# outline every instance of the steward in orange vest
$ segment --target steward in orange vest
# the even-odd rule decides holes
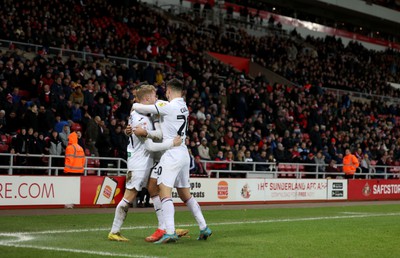
[[[65,156],[65,162],[64,173],[84,173],[85,158],[85,154],[83,149],[78,143],[78,138],[77,133],[73,132],[69,135],[68,140],[69,140],[68,145],[66,149]]]
[[[343,171],[345,174],[345,178],[353,178],[354,173],[355,175],[356,170],[359,166],[359,162],[356,156],[352,154],[351,153],[349,149],[346,149],[345,157],[343,159]]]

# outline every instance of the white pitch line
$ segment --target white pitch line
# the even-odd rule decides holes
[[[75,249],[62,248],[30,245],[20,244],[4,243],[0,242],[0,245],[5,246],[11,247],[26,248],[51,251],[59,251],[75,253],[86,254],[96,255],[103,256],[119,257],[140,258],[160,258],[162,257],[148,256],[136,255],[128,254],[124,254],[105,252],[94,251]]]
[[[360,215],[367,214],[369,213],[361,212],[340,212],[341,214],[356,215]]]

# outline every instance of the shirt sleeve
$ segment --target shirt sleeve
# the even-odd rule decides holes
[[[162,115],[166,115],[170,113],[170,103],[165,101],[158,101],[155,105],[156,108],[158,112],[158,114]]]
[[[135,110],[140,113],[143,114],[151,113],[152,114],[159,114],[159,112],[155,105],[146,105],[138,103],[134,103],[132,106],[132,109]]]
[[[161,140],[163,136],[161,129],[161,127],[159,123],[158,122],[154,124],[155,130],[148,130],[147,133],[147,137],[149,138],[158,141],[156,140]]]
[[[147,139],[145,142],[145,149],[152,152],[163,151],[171,148],[172,146],[173,148],[173,139],[164,140],[163,142],[159,143],[154,143],[151,139]]]

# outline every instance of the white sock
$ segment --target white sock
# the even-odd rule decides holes
[[[115,215],[114,220],[112,226],[111,233],[115,233],[113,234],[120,232],[122,225],[127,215],[127,214],[129,207],[129,202],[125,199],[123,198],[118,204],[115,211]]]
[[[175,211],[173,202],[171,198],[165,198],[161,201],[162,205],[162,215],[165,223],[166,233],[169,234],[174,234],[175,232],[174,215]]]
[[[199,226],[200,230],[204,230],[207,227],[206,222],[202,213],[201,207],[200,206],[196,200],[192,197],[190,199],[186,201],[186,205],[190,210],[195,218]]]
[[[158,228],[164,230],[165,230],[165,224],[164,219],[162,215],[162,204],[159,196],[157,195],[158,196],[153,196],[152,199],[154,206],[154,210],[155,210],[158,221]]]

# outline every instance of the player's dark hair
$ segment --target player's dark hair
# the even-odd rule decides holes
[[[167,87],[170,87],[173,91],[177,91],[180,92],[184,91],[184,85],[182,81],[178,79],[174,78],[167,82]]]

